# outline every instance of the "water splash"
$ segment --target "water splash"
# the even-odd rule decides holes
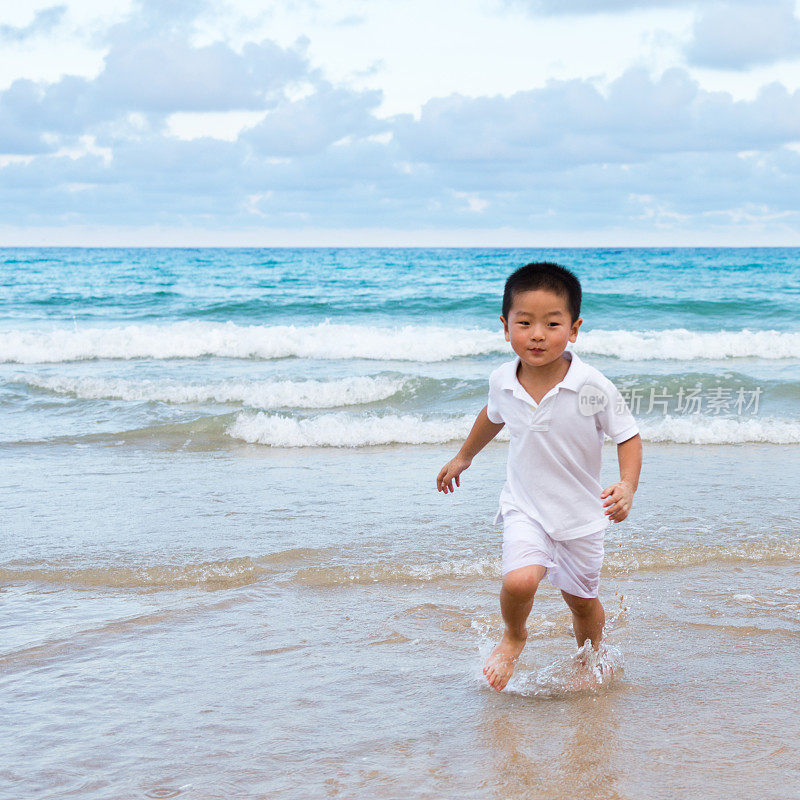
[[[537,671],[515,673],[505,690],[523,696],[546,697],[566,697],[579,693],[594,693],[607,690],[620,678],[624,671],[624,659],[622,653],[618,648],[603,641],[596,651],[592,646],[589,639],[571,656],[563,657]]]
[[[519,662],[514,673],[502,693],[527,697],[550,698],[556,699],[585,694],[593,694],[610,690],[624,674],[624,658],[620,649],[604,640],[596,651],[588,640],[571,655],[563,656],[539,670],[526,668],[524,662]],[[482,672],[482,667],[496,643],[491,636],[494,627],[488,623],[474,620],[471,627],[479,634],[480,676],[481,684],[486,682]]]

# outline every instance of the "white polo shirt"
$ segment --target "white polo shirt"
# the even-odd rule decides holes
[[[572,351],[566,350],[563,356],[571,361],[567,374],[537,404],[517,379],[518,356],[500,366],[490,374],[487,414],[492,423],[505,423],[510,433],[506,482],[500,495],[499,508],[493,524],[499,524],[506,509],[516,508],[540,523],[550,537],[557,540],[567,540],[601,531],[609,527],[610,522],[604,513],[600,477],[603,444],[606,433],[616,445],[636,435],[639,428],[616,386],[597,369],[585,363]]]

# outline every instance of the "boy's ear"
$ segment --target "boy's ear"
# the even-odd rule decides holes
[[[572,325],[569,340],[574,343],[577,337],[578,331],[583,321],[583,318],[578,318]]]
[[[504,332],[506,341],[510,341],[509,337],[509,333],[508,326],[506,319],[501,315],[499,319],[502,323],[504,328]]]

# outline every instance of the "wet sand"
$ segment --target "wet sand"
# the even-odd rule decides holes
[[[452,447],[277,450],[233,444],[224,450],[131,446],[8,447],[0,457],[0,484],[7,501],[0,568],[0,680],[5,718],[0,797],[375,798],[776,798],[800,798],[800,724],[796,697],[800,671],[800,517],[793,494],[798,479],[797,447],[773,445],[684,446],[647,444],[642,483],[630,520],[609,530],[600,592],[608,617],[607,640],[621,663],[612,681],[591,689],[574,689],[574,641],[568,612],[558,592],[544,581],[531,612],[528,643],[508,689],[498,694],[482,679],[483,662],[503,630],[498,603],[501,534],[491,523],[503,477],[505,446],[493,443],[480,455],[453,497],[436,494],[433,479]],[[604,486],[615,478],[613,447],[604,452]]]

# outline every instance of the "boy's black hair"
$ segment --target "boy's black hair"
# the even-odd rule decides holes
[[[515,295],[527,291],[539,289],[545,289],[564,296],[567,302],[567,306],[573,324],[579,317],[582,297],[581,285],[578,278],[570,271],[556,263],[548,262],[534,262],[521,267],[511,274],[506,281],[505,285],[502,308],[502,315],[507,320]]]

